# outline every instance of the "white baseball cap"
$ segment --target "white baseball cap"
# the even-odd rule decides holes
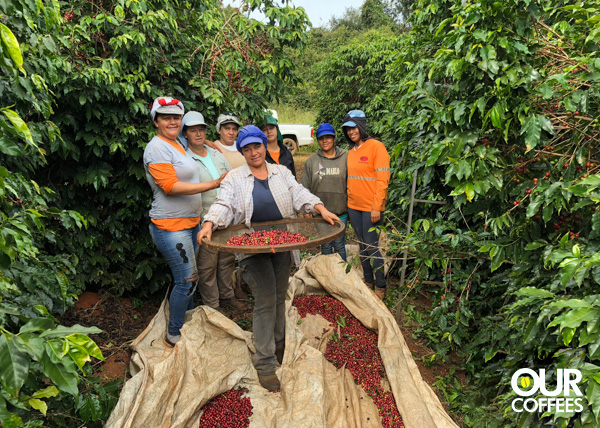
[[[166,114],[175,114],[183,116],[185,112],[184,107],[182,102],[178,100],[171,97],[159,97],[154,100],[152,105],[151,112],[151,116],[153,120],[154,120],[157,113]]]

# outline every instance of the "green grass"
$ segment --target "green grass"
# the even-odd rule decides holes
[[[278,115],[278,119],[279,123],[297,123],[308,124],[313,125],[316,117],[316,112],[312,111],[304,111],[300,110],[296,107],[291,105],[278,105],[271,108],[277,111]]]

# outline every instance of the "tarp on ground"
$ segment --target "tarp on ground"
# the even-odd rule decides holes
[[[212,398],[232,388],[245,388],[253,406],[250,427],[270,428],[345,427],[380,427],[377,409],[371,400],[353,380],[348,370],[335,368],[317,348],[323,349],[328,334],[319,323],[319,317],[311,317],[298,324],[299,314],[292,304],[293,296],[307,294],[328,294],[340,301],[367,327],[378,331],[380,352],[397,406],[407,428],[457,428],[432,390],[423,380],[399,328],[390,312],[364,284],[355,270],[346,273],[345,265],[337,255],[317,256],[304,264],[291,279],[286,302],[286,347],[283,364],[277,371],[282,386],[280,392],[272,393],[261,387],[251,361],[253,350],[252,335],[215,310],[202,305],[187,313],[181,340],[174,349],[163,345],[168,310],[165,303],[148,326],[132,344],[131,377],[124,385],[118,402],[105,427],[112,428],[159,427],[186,428],[199,426],[203,406]],[[318,341],[319,332],[326,337]]]

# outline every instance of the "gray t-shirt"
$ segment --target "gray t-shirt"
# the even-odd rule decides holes
[[[149,165],[158,164],[164,164],[168,163],[173,165],[178,181],[182,182],[195,183],[200,182],[200,174],[195,160],[190,156],[182,153],[165,140],[155,136],[145,148],[143,159],[147,180],[151,187],[153,192],[153,200],[151,209],[149,214],[152,219],[183,218],[199,217],[202,212],[202,199],[201,194],[189,195],[167,195],[155,182],[148,169]]]

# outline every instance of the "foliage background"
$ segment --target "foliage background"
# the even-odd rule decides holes
[[[451,379],[439,383],[465,426],[508,427],[556,426],[595,427],[600,423],[600,307],[598,297],[600,215],[597,210],[600,184],[598,144],[600,59],[598,55],[600,30],[597,1],[484,1],[416,0],[406,32],[384,36],[379,31],[341,46],[319,64],[318,82],[334,81],[335,91],[319,90],[318,120],[338,123],[346,110],[361,107],[366,111],[371,132],[382,139],[394,156],[388,210],[401,219],[406,216],[414,170],[418,172],[417,198],[447,201],[444,207],[416,204],[412,231],[407,235],[401,221],[387,227],[393,242],[392,252],[399,255],[407,249],[410,259],[408,288],[396,293],[424,293],[431,301],[431,311],[420,332],[435,350],[432,363],[454,351],[464,358],[469,384],[464,387]],[[581,386],[586,401],[583,412],[514,413],[509,407],[515,396],[510,387],[510,376],[520,367],[546,368],[548,386],[555,383],[556,368],[578,368],[584,376]],[[443,285],[422,285],[429,280]]]
[[[7,0],[0,2],[0,96],[0,222],[0,422],[4,427],[37,426],[102,426],[115,403],[119,383],[102,385],[92,375],[88,362],[103,355],[87,334],[100,332],[97,328],[62,327],[55,317],[70,307],[82,289],[99,289],[142,297],[162,288],[170,281],[164,261],[158,255],[147,231],[150,196],[141,161],[144,146],[155,132],[148,111],[153,98],[166,94],[181,99],[188,110],[199,109],[212,124],[221,111],[236,111],[246,122],[258,117],[273,98],[298,81],[292,62],[284,54],[284,49],[301,48],[307,37],[308,21],[304,10],[277,4],[273,1],[247,0],[240,10],[226,8],[217,0],[197,1],[96,0],[67,2]],[[266,15],[267,24],[247,17],[257,8]]]

